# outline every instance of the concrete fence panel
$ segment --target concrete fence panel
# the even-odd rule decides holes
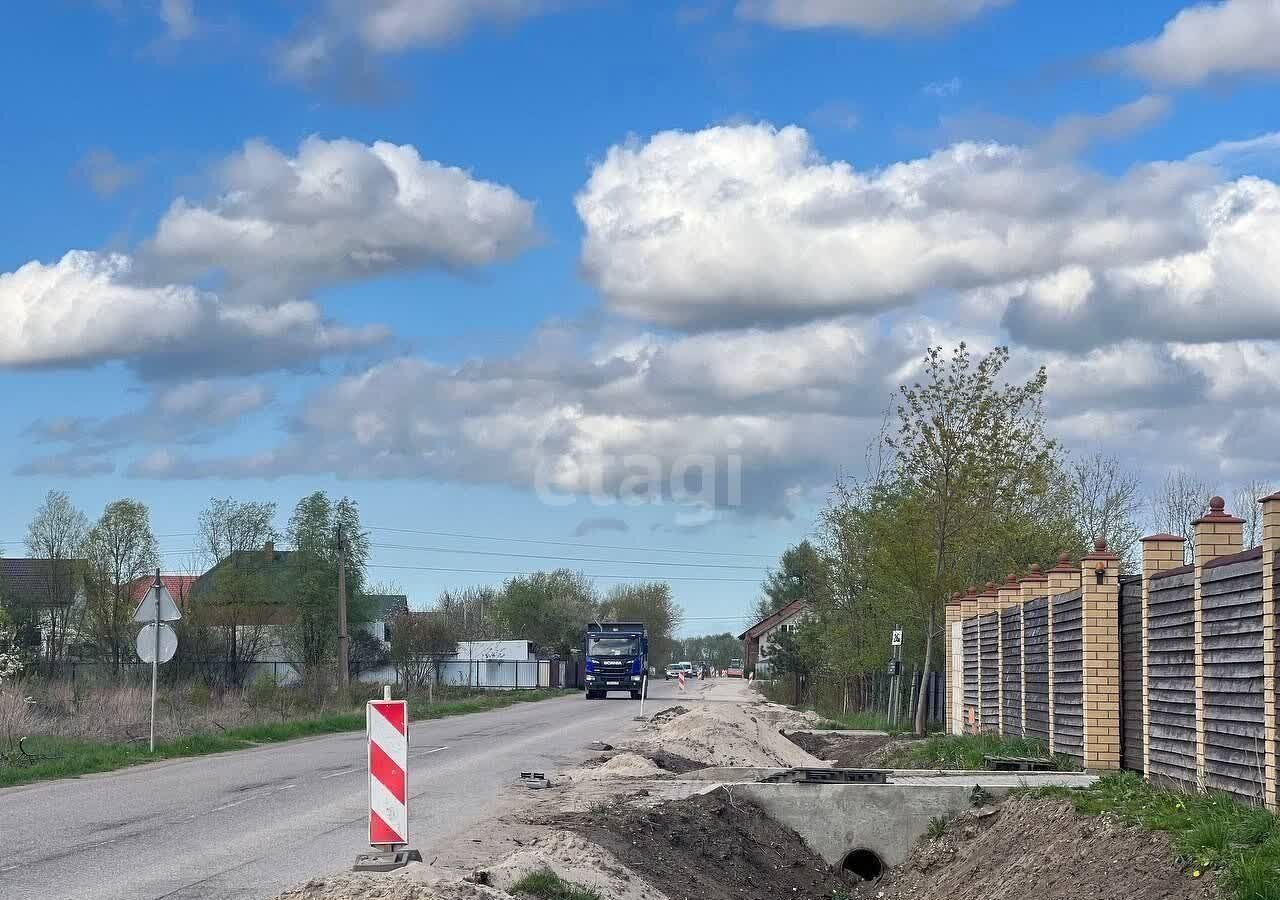
[[[1022,709],[1022,650],[1021,646],[1022,610],[1019,605],[1005,610],[1000,615],[1000,624],[1002,639],[1001,647],[1002,711],[1002,733],[1011,736],[1023,736]]]
[[[985,733],[999,733],[1000,700],[999,615],[993,613],[979,618],[981,717],[981,731]]]
[[[1196,781],[1195,651],[1194,573],[1191,567],[1183,566],[1152,578],[1149,597],[1148,641],[1150,765],[1148,775],[1161,776],[1194,785]]]
[[[1053,630],[1051,637],[1053,652],[1053,746],[1055,751],[1082,763],[1084,758],[1084,705],[1082,604],[1081,591],[1077,591],[1051,598]]]
[[[1206,786],[1224,790],[1243,798],[1259,801],[1263,798],[1265,761],[1261,549],[1217,559],[1204,568],[1202,576],[1204,700]]]
[[[1144,772],[1143,665],[1142,594],[1142,580],[1137,576],[1120,581],[1121,697],[1122,768],[1138,772]]]
[[[1047,746],[1050,739],[1049,706],[1049,672],[1048,597],[1041,597],[1024,604],[1023,609],[1025,634],[1023,652],[1025,671],[1026,711],[1025,736],[1041,741]]]

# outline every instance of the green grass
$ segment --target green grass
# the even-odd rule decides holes
[[[281,742],[304,737],[365,730],[365,713],[361,710],[328,714],[228,729],[215,734],[199,733],[174,741],[157,744],[155,753],[150,753],[146,742],[119,743],[46,736],[32,736],[24,741],[25,750],[39,760],[29,764],[16,765],[5,762],[19,755],[16,745],[10,755],[0,746],[0,787],[105,772],[157,760],[190,757],[241,749],[260,744]],[[410,718],[414,721],[434,719],[504,708],[518,703],[540,701],[574,692],[561,690],[498,691],[490,695],[438,701],[428,706],[425,700],[410,702]]]
[[[1045,788],[1023,792],[1034,797],[1068,797],[1079,812],[1090,815],[1107,814],[1126,824],[1170,834],[1180,862],[1193,872],[1216,870],[1227,895],[1237,900],[1280,900],[1280,818],[1261,808],[1243,805],[1224,793],[1199,794],[1156,789],[1131,772],[1104,777],[1087,789]]]
[[[995,756],[1045,760],[1052,760],[1056,769],[1062,771],[1077,770],[1078,766],[1063,756],[1051,757],[1043,745],[1033,740],[986,735],[934,735],[921,742],[899,747],[885,758],[883,766],[887,768],[912,769],[984,769],[986,756]]]
[[[543,869],[529,874],[514,884],[510,892],[518,896],[522,894],[547,900],[602,900],[601,895],[596,891],[575,883],[564,880],[549,869]]]

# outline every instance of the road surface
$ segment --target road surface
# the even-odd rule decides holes
[[[168,900],[269,898],[290,885],[349,867],[356,853],[367,849],[365,739],[360,733],[320,737],[199,758],[163,762],[110,773],[0,790],[0,897],[82,900]],[[640,704],[621,698],[593,702],[574,696],[416,724],[411,727],[409,787],[412,843],[430,859],[431,847],[502,811],[503,793],[522,770],[552,770],[587,758],[589,741],[614,737],[630,724]],[[673,682],[653,682],[645,713],[682,701],[743,700],[746,686],[739,681],[690,682],[688,693],[680,697]]]

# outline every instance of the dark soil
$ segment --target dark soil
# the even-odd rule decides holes
[[[674,706],[660,711],[652,715],[649,720],[651,725],[654,726],[663,724],[689,712],[688,708],[681,706]]]
[[[796,833],[770,819],[761,809],[722,790],[644,810],[616,804],[604,810],[558,818],[556,824],[574,831],[612,852],[621,862],[669,897],[705,900],[772,900],[778,898],[813,900],[848,894],[852,883],[813,853]]]
[[[942,838],[921,840],[906,863],[894,869],[878,882],[855,886],[855,895],[878,900],[1130,900],[1216,900],[1219,896],[1211,874],[1197,879],[1177,864],[1167,836],[1076,813],[1068,801],[1052,799],[1017,799],[992,811],[968,812],[949,823]]]
[[[705,763],[694,760],[663,750],[657,750],[644,755],[660,768],[669,773],[678,775],[701,769],[708,768]]]
[[[881,736],[825,735],[800,732],[786,734],[787,738],[807,752],[822,760],[835,760],[837,766],[847,768],[870,767],[883,767],[880,752],[894,741],[891,737]]]

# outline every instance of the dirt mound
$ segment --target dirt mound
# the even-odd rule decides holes
[[[662,710],[654,714],[650,718],[650,725],[655,726],[661,725],[689,712],[688,708],[681,706],[674,706]]]
[[[665,803],[648,810],[616,805],[604,810],[564,817],[560,824],[611,852],[618,861],[667,896],[705,900],[766,900],[781,897],[803,900],[831,897],[835,893],[847,894],[852,885],[811,851],[796,833],[774,821],[755,805],[733,796],[723,788],[682,801]]]
[[[576,781],[585,780],[606,780],[616,778],[652,778],[663,775],[664,771],[650,759],[632,752],[621,752],[608,758],[599,765],[577,769],[571,773],[571,778]]]
[[[893,739],[883,736],[823,735],[805,732],[795,732],[787,735],[788,739],[807,752],[822,760],[835,760],[837,767],[880,767],[883,749],[892,743]]]
[[[665,772],[678,775],[704,768],[706,764],[660,749],[645,754],[647,758]]]
[[[637,877],[611,854],[575,833],[559,830],[538,838],[532,845],[520,849],[502,861],[475,873],[477,881],[508,891],[524,877],[537,871],[549,869],[564,880],[593,889],[609,900],[666,900],[665,896]]]
[[[633,748],[642,754],[662,749],[702,763],[707,766],[790,767],[797,766],[819,766],[820,762],[780,734],[772,723],[753,714],[755,710],[728,704],[717,704],[697,708],[670,719],[658,720],[656,716],[643,730],[645,736],[633,743]]]
[[[967,813],[950,823],[941,839],[923,839],[907,861],[879,882],[859,885],[858,894],[880,900],[1134,900],[1215,900],[1219,895],[1211,875],[1195,880],[1176,863],[1167,836],[1117,824],[1107,818],[1078,815],[1066,800],[1011,800],[990,816]]]
[[[314,879],[278,895],[274,900],[512,900],[511,895],[491,887],[453,879],[443,879],[423,865],[412,865],[391,873],[349,873],[322,879]]]

